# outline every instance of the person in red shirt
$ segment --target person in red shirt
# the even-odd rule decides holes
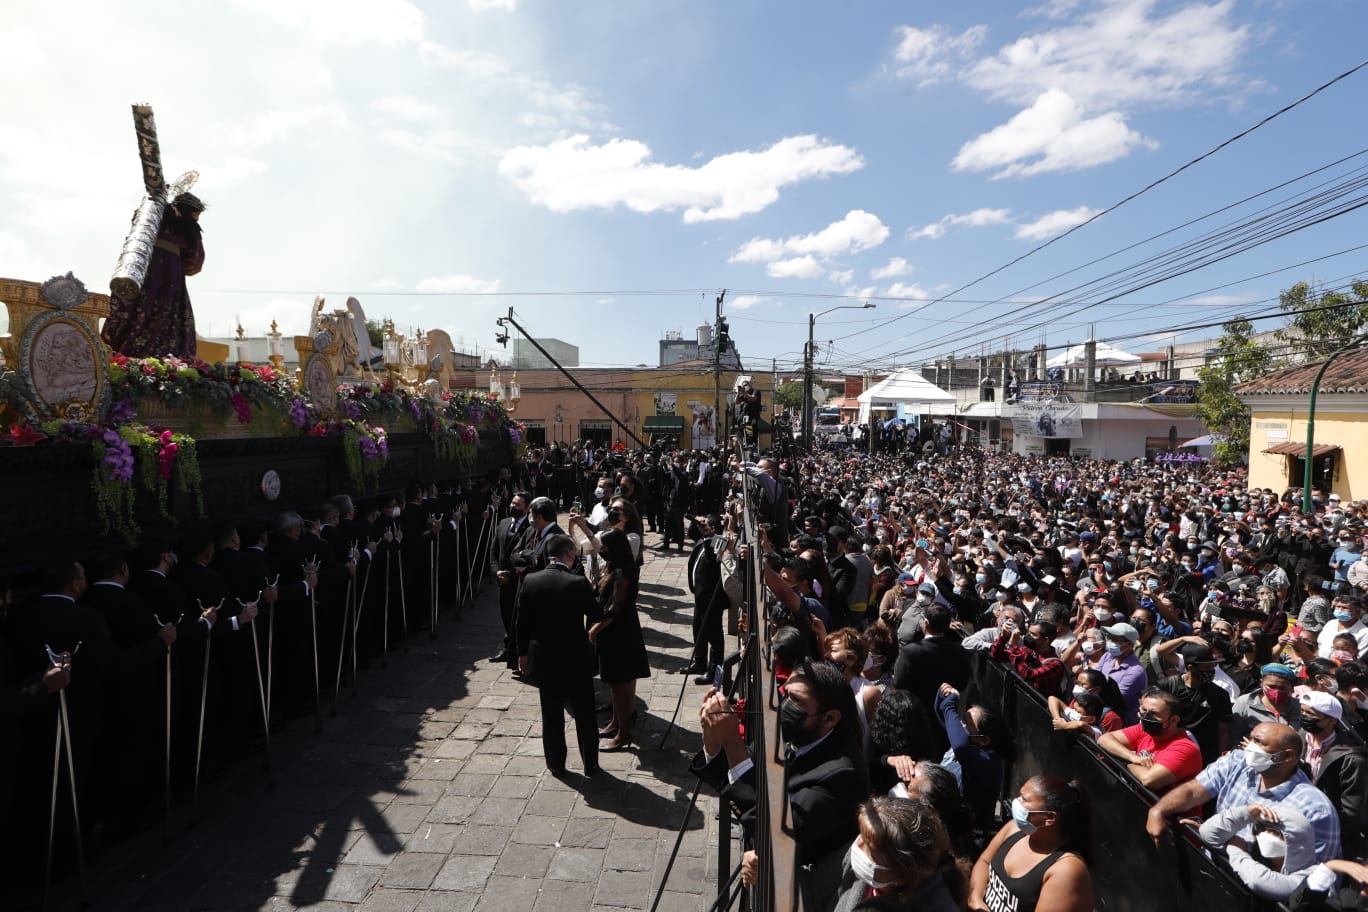
[[[1200,749],[1194,740],[1188,736],[1179,713],[1180,703],[1174,695],[1152,685],[1142,694],[1139,707],[1140,724],[1104,734],[1098,739],[1098,745],[1109,754],[1126,764],[1129,772],[1145,787],[1160,793],[1195,778],[1203,767]]]

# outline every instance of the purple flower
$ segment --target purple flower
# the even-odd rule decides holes
[[[470,410],[470,416],[471,420],[477,422],[483,419],[484,415],[483,411],[479,407],[472,403]]]
[[[421,409],[416,399],[409,399],[408,406],[410,411],[415,421],[421,420]]]
[[[109,414],[109,421],[113,424],[121,424],[135,418],[135,411],[131,400],[126,398],[121,398],[114,401]]]
[[[123,440],[115,430],[107,430],[102,435],[102,439],[105,444],[105,453],[103,462],[110,479],[114,481],[126,482],[132,478],[134,462],[131,448],[127,441]]]
[[[509,427],[509,435],[511,443],[516,445],[522,443],[522,435],[520,431],[517,427]]]
[[[358,448],[361,455],[366,461],[372,461],[376,459],[378,454],[376,443],[371,439],[369,435],[362,434],[358,436]]]
[[[289,413],[292,426],[296,428],[302,428],[306,427],[309,421],[309,412],[306,404],[301,398],[294,398],[291,403]]]
[[[376,447],[381,458],[387,459],[389,454],[388,449],[387,437],[380,437],[376,443]]]
[[[361,412],[360,406],[353,400],[348,400],[343,403],[343,412],[345,417],[352,420],[356,420],[360,418]]]

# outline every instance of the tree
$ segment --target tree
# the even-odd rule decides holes
[[[801,407],[803,384],[801,380],[793,380],[780,385],[773,394],[776,407],[781,407],[792,412],[801,412]],[[812,392],[814,398],[810,406],[814,407],[825,402],[828,397],[826,390],[814,382]]]
[[[378,350],[383,347],[384,326],[383,322],[372,318],[367,318],[365,322],[367,333],[372,347]]]
[[[1304,280],[1280,293],[1280,308],[1291,316],[1286,328],[1276,332],[1277,338],[1298,353],[1295,361],[1322,361],[1368,330],[1368,281],[1357,280],[1350,284],[1350,294],[1326,290],[1321,286],[1314,287]]]
[[[1267,372],[1274,362],[1271,353],[1252,338],[1252,325],[1241,317],[1225,323],[1214,355],[1207,365],[1198,370],[1199,383],[1195,415],[1211,433],[1219,435],[1225,439],[1213,447],[1214,458],[1218,465],[1230,466],[1240,463],[1247,453],[1249,444],[1249,410],[1233,392],[1233,386],[1256,378]]]

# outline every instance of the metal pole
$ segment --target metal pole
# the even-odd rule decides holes
[[[253,645],[253,653],[263,721],[263,730],[265,745],[265,761],[268,783],[273,786],[274,782],[271,761],[269,715],[266,687],[262,672],[259,642],[255,617],[251,626]],[[255,605],[260,601],[260,591],[255,602],[249,603]],[[246,607],[247,603],[243,603],[239,598],[238,602],[241,607]]]
[[[802,447],[809,450],[812,446],[812,418],[811,409],[813,376],[812,352],[814,344],[815,323],[816,315],[809,313],[809,333],[804,355],[803,399],[801,410]]]
[[[389,601],[391,570],[391,552],[387,548],[385,566],[385,590],[383,612],[382,648],[381,667],[387,667],[388,642],[390,625],[389,616]],[[402,579],[402,563],[400,573]]]
[[[321,732],[322,726],[320,684],[320,672],[317,637],[316,598],[316,587],[310,586],[310,602],[311,636],[313,661],[315,693],[315,732]],[[307,577],[309,574],[310,564],[305,564],[303,568]],[[317,562],[313,561],[312,567],[316,574],[317,568]]]
[[[1368,334],[1362,334],[1330,355],[1321,367],[1311,388],[1307,421],[1307,439],[1303,480],[1303,514],[1309,517],[1313,515],[1312,481],[1313,476],[1314,424],[1318,390],[1325,374],[1332,361],[1343,353],[1368,341]]]
[[[201,698],[197,737],[195,763],[191,805],[193,819],[193,812],[197,805],[201,768],[203,742],[207,700],[207,691],[212,641],[212,631],[206,634],[204,659],[202,673]],[[221,599],[215,610],[216,612],[222,608],[225,599]],[[197,602],[200,608],[203,616],[203,603]]]

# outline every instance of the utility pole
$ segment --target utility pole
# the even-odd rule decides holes
[[[809,334],[804,353],[803,395],[801,409],[802,446],[809,451],[812,447],[812,417],[813,357],[814,335],[816,314],[809,313]]]
[[[725,441],[725,424],[720,406],[720,365],[724,346],[728,338],[727,328],[722,317],[722,307],[726,292],[724,288],[716,297],[714,333],[714,378],[715,396],[714,429],[715,444]]]

